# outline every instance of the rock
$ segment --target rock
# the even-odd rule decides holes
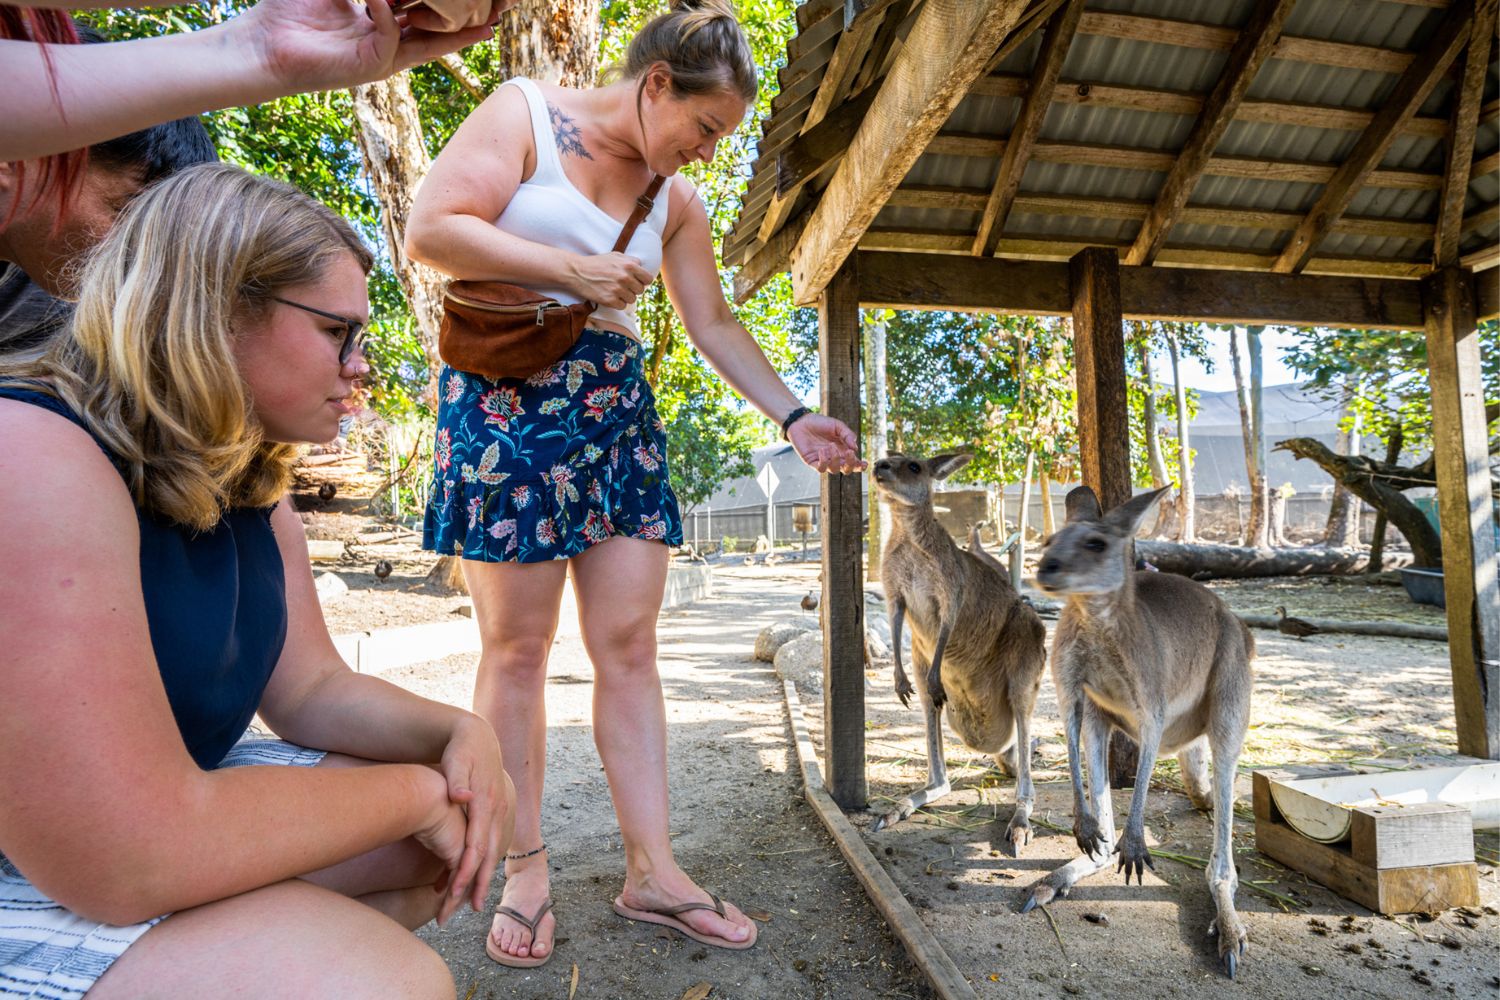
[[[822,680],[822,637],[820,632],[805,632],[785,642],[775,654],[774,665],[776,672],[783,680],[790,679],[801,688],[821,689]]]
[[[320,603],[326,602],[346,594],[349,589],[347,584],[337,574],[330,572],[322,572],[315,575],[315,585]]]
[[[769,663],[774,662],[778,650],[790,640],[810,630],[810,625],[790,621],[769,625],[761,631],[756,640],[754,654],[755,659]]]

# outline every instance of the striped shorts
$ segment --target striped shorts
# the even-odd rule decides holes
[[[23,997],[41,1000],[74,1000],[83,996],[127,948],[168,915],[128,926],[107,925],[78,917],[37,890],[11,862],[0,853],[0,998]],[[251,730],[227,753],[219,768],[258,765],[314,766],[323,760],[324,751],[309,749],[261,735]]]

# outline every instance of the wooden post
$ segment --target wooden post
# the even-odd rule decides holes
[[[1070,259],[1070,272],[1079,445],[1083,482],[1096,492],[1102,510],[1108,511],[1130,499],[1132,490],[1123,318],[1121,308],[1118,252],[1112,248],[1086,248]],[[1133,742],[1116,731],[1110,747],[1110,782],[1116,788],[1133,787],[1139,750]]]
[[[823,667],[826,783],[831,796],[844,810],[863,810],[867,804],[864,749],[864,651],[861,475],[824,474],[821,478],[822,534]],[[852,259],[837,272],[819,297],[821,408],[825,414],[839,418],[852,427],[860,427],[859,368],[860,323],[857,273]]]
[[[1492,500],[1489,494],[1489,462],[1472,273],[1452,266],[1435,272],[1422,281],[1432,402],[1434,455],[1441,527],[1444,577],[1459,753],[1479,758],[1500,759],[1500,586],[1497,582],[1497,559]]]

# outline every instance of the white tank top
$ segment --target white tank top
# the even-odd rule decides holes
[[[503,85],[517,87],[525,97],[530,113],[536,165],[532,176],[521,183],[495,224],[499,228],[522,239],[581,254],[596,255],[610,252],[625,223],[614,218],[581,193],[564,173],[553,133],[546,101],[534,81],[517,77]],[[637,258],[654,279],[661,267],[663,233],[668,213],[671,177],[655,198],[655,205],[636,230],[624,253]],[[623,329],[639,340],[640,334],[635,303],[623,310],[600,306],[592,318]],[[533,285],[532,291],[571,304],[582,299],[563,287]]]

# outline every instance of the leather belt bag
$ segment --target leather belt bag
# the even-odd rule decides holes
[[[598,304],[586,301],[569,305],[514,284],[493,280],[452,280],[445,289],[438,345],[440,358],[452,368],[493,378],[526,378],[558,361],[573,347]],[[641,222],[651,211],[665,178],[657,175],[640,198],[610,252],[623,253]]]

